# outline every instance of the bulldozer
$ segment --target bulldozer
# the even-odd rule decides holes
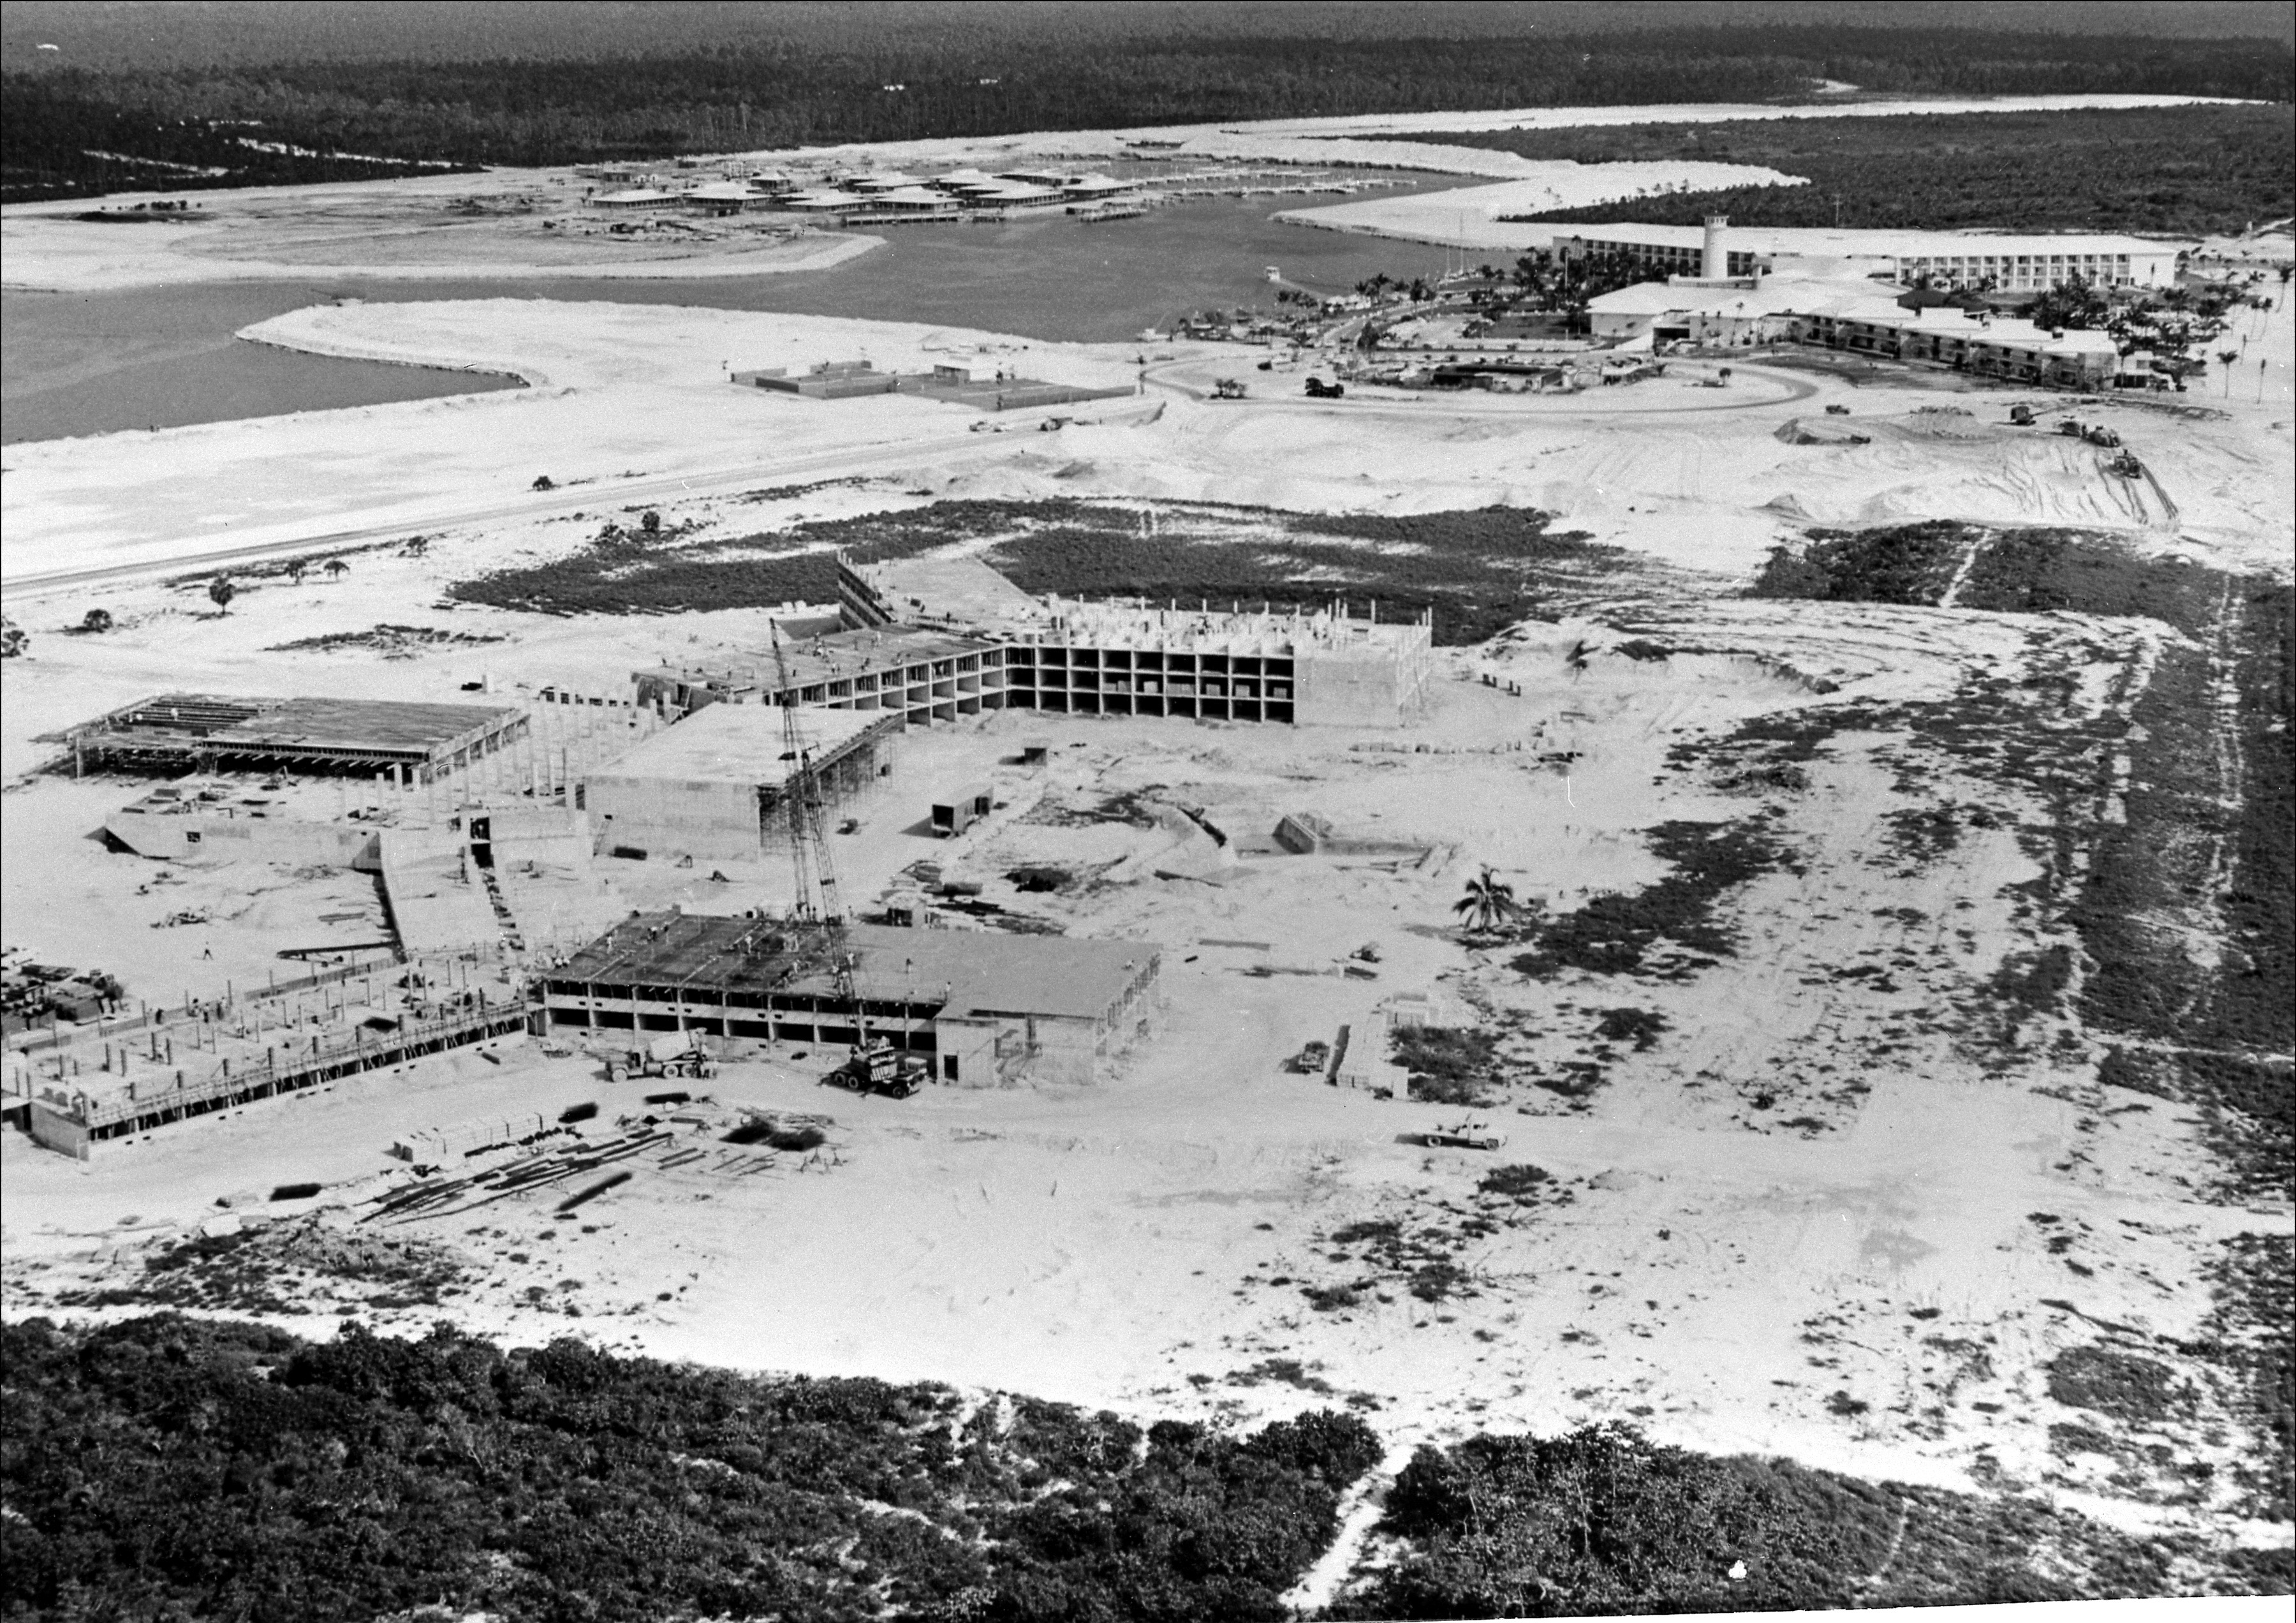
[[[2056,431],[2061,436],[2080,438],[2084,433],[2083,427],[2078,419],[2067,418],[2059,422]]]
[[[689,1077],[706,1078],[718,1075],[718,1061],[703,1050],[691,1033],[671,1033],[655,1038],[644,1048],[627,1050],[619,1059],[610,1059],[605,1064],[605,1079],[611,1083],[632,1078]]]
[[[1213,398],[1220,400],[1241,400],[1246,397],[1245,386],[1240,381],[1230,378],[1223,378],[1216,381],[1213,391]]]
[[[923,1056],[896,1050],[882,1037],[866,1038],[848,1060],[824,1075],[823,1083],[861,1093],[906,1099],[920,1091],[929,1075],[928,1063]]]
[[[2108,465],[2109,471],[2116,476],[2132,480],[2144,476],[2144,471],[2143,464],[2128,449],[2120,449]]]
[[[2018,403],[2010,408],[2009,421],[2013,425],[2031,426],[2035,420],[2033,409],[2029,404]]]
[[[2088,443],[2106,449],[2117,449],[2123,443],[2118,433],[2106,425],[2100,424],[2087,427],[2083,432],[2083,437]]]

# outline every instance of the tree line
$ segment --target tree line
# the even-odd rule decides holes
[[[1668,191],[1620,202],[1514,217],[1548,222],[1611,222],[1694,225],[1712,212],[1747,227],[2097,231],[2196,235],[2234,230],[2296,212],[2296,124],[2285,105],[2174,107],[2037,112],[1927,114],[1442,135],[1427,140],[1514,152],[1528,158],[1594,162],[1685,159],[1765,166],[1809,181],[1806,185]]]
[[[1090,31],[941,33],[835,49],[786,37],[677,54],[580,60],[314,62],[243,68],[99,72],[63,67],[0,78],[0,195],[11,201],[92,194],[124,186],[250,185],[326,177],[291,153],[256,154],[235,142],[245,135],[316,152],[472,164],[543,165],[715,151],[1235,119],[1500,107],[1809,99],[1817,80],[1849,81],[1874,95],[2145,92],[2288,99],[2292,83],[2288,52],[2271,42],[1800,25],[1539,36],[1378,38],[1192,34],[1134,36],[1117,48]]]
[[[860,1380],[766,1379],[600,1352],[571,1339],[510,1352],[442,1324],[417,1341],[378,1336],[350,1322],[324,1342],[258,1325],[167,1314],[70,1330],[37,1317],[0,1327],[8,1372],[0,1445],[0,1606],[12,1617],[230,1617],[262,1623],[484,1611],[507,1620],[768,1617],[833,1623],[895,1615],[982,1623],[1284,1620],[1283,1596],[1336,1536],[1340,1495],[1381,1461],[1380,1439],[1354,1413],[1323,1409],[1246,1432],[1167,1420],[1148,1425],[1012,1395],[969,1404],[948,1388]],[[2169,1594],[2203,1572],[2214,1593],[2287,1592],[2287,1553],[2210,1551],[2197,1539],[2136,1539],[2031,1503],[1861,1481],[1775,1461],[1718,1458],[1652,1445],[1626,1428],[1591,1427],[1546,1439],[1496,1435],[1419,1454],[1394,1487],[1382,1527],[1400,1552],[1338,1616],[1456,1617],[1922,1604]],[[2044,1545],[2060,1557],[2043,1573],[2027,1557]]]

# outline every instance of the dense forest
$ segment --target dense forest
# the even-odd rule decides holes
[[[2286,105],[2178,107],[2048,112],[1962,113],[1449,134],[1426,140],[1585,162],[1690,159],[1767,166],[1810,180],[1810,185],[1660,194],[1644,200],[1538,214],[1539,220],[1697,224],[1706,213],[1728,213],[1734,224],[1759,227],[2134,231],[2190,235],[2232,230],[2296,213],[2296,122]]]
[[[419,1342],[376,1337],[350,1323],[324,1345],[260,1327],[167,1315],[76,1332],[35,1319],[0,1329],[7,1373],[0,1473],[9,1512],[0,1526],[0,1610],[13,1617],[230,1618],[280,1623],[481,1609],[505,1619],[1282,1619],[1278,1598],[1334,1536],[1339,1494],[1382,1457],[1378,1439],[1356,1416],[1320,1411],[1241,1437],[1168,1421],[1151,1428],[1021,1397],[968,1405],[949,1388],[854,1380],[763,1380],[597,1353],[571,1339],[509,1354],[443,1326]]]
[[[1406,1541],[1406,1553],[1338,1615],[1383,1619],[1596,1615],[1659,1611],[1759,1611],[2055,1601],[2194,1593],[2196,1578],[2171,1564],[2197,1552],[2175,1541],[2134,1539],[2078,1516],[2013,1497],[1980,1498],[1900,1484],[1872,1484],[1775,1460],[1710,1457],[1652,1444],[1627,1428],[1595,1427],[1553,1438],[1485,1436],[1441,1450],[1423,1446],[1390,1492],[1382,1532]],[[2204,1583],[2211,1594],[2287,1594],[2290,1558],[2284,1550],[2233,1553]],[[2043,1548],[2055,1554],[2046,1575],[2030,1558]]]
[[[8,1617],[236,1618],[266,1623],[483,1610],[509,1621],[739,1617],[1209,1622],[1287,1618],[1280,1598],[1335,1536],[1340,1495],[1382,1458],[1378,1438],[1355,1415],[1320,1410],[1243,1435],[1169,1421],[1149,1426],[1018,1396],[969,1403],[947,1388],[856,1380],[768,1380],[600,1353],[571,1339],[510,1353],[443,1325],[418,1342],[379,1337],[350,1322],[324,1344],[260,1326],[167,1314],[77,1331],[36,1318],[0,1329],[6,1365],[0,1601]],[[1385,1528],[1407,1548],[1347,1612],[1398,1618],[1814,1607],[2160,1594],[2202,1582],[2218,1593],[2286,1592],[2286,1554],[2217,1557],[2190,1541],[2137,1540],[2030,1502],[1862,1482],[1779,1462],[1708,1458],[1603,1426],[1547,1439],[1500,1436],[1418,1454],[1390,1495]],[[2056,1552],[2046,1578],[2026,1559],[2038,1547]]]
[[[604,158],[1010,132],[1464,108],[1809,99],[1821,79],[1883,95],[2174,93],[2288,100],[2292,66],[2284,44],[2254,38],[2169,39],[1834,25],[1395,37],[1136,32],[1118,42],[1078,30],[863,34],[830,45],[795,36],[669,54],[582,59],[340,61],[100,71],[62,63],[0,77],[0,199],[80,196],[131,187],[193,187],[334,177],[321,153],[472,164],[545,165]],[[245,139],[291,150],[258,152]]]

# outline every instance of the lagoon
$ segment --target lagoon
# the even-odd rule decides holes
[[[1190,199],[1131,219],[1087,224],[1059,215],[986,226],[884,227],[884,246],[826,270],[673,281],[574,279],[400,282],[316,276],[291,282],[177,284],[94,294],[0,292],[0,440],[12,442],[359,406],[518,385],[516,379],[307,356],[234,340],[241,327],[293,309],[340,298],[402,301],[506,297],[697,305],[957,325],[1051,341],[1121,342],[1197,309],[1274,302],[1266,268],[1277,266],[1287,282],[1323,293],[1340,292],[1378,272],[1406,277],[1439,272],[1445,252],[1432,246],[1280,224],[1269,217],[1299,197]],[[1447,189],[1460,178],[1418,177],[1395,190]]]

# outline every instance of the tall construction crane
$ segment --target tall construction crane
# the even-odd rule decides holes
[[[786,656],[777,623],[769,620],[768,628],[777,675],[777,696],[783,709],[783,762],[790,765],[783,790],[794,881],[791,916],[793,923],[840,926],[844,919],[832,854],[824,833],[822,791],[813,756],[800,731]]]

